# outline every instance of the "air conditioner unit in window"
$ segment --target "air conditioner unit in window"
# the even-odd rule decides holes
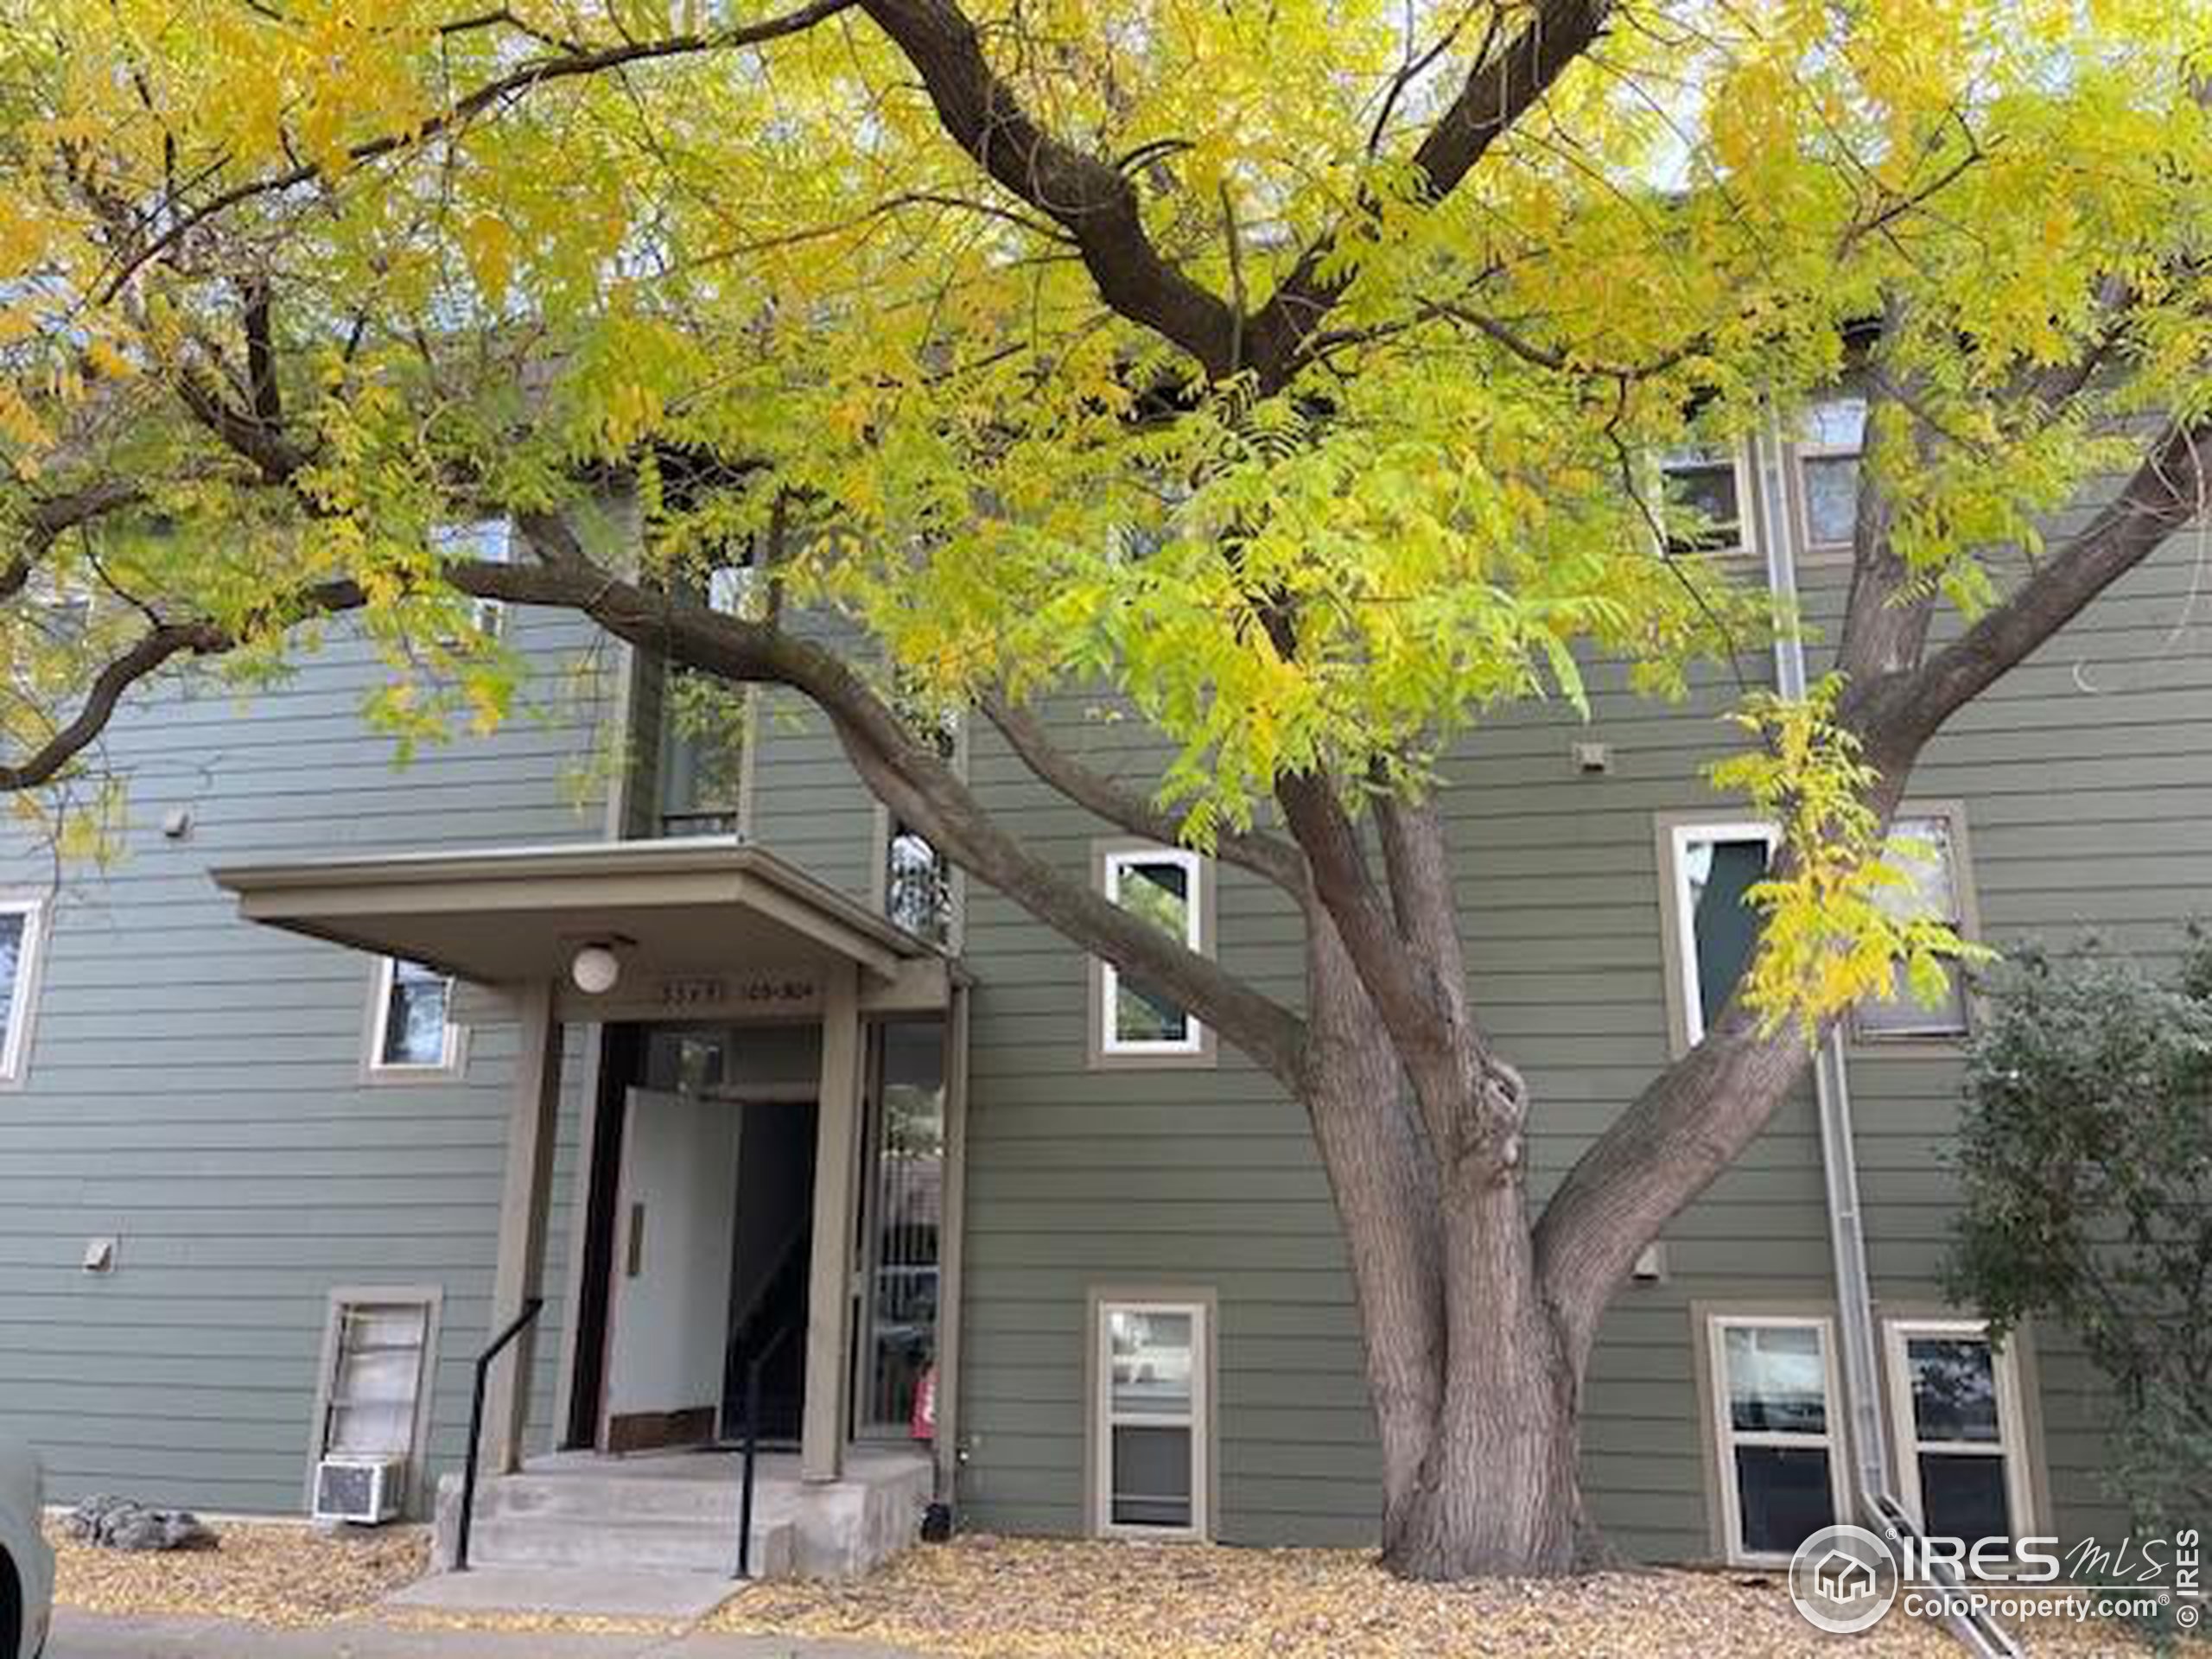
[[[377,1524],[398,1516],[404,1505],[406,1465],[402,1458],[330,1457],[323,1459],[317,1466],[312,1516],[315,1521]]]

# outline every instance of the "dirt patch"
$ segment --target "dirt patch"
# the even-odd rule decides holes
[[[1741,1575],[1672,1571],[1610,1573],[1568,1581],[1494,1581],[1452,1587],[1409,1585],[1389,1577],[1363,1553],[977,1539],[914,1550],[861,1582],[774,1582],[748,1588],[708,1621],[715,1630],[874,1640],[957,1659],[1414,1659],[1556,1656],[1562,1659],[1760,1659],[1827,1653],[1835,1643],[1803,1623],[1779,1588]],[[1961,1650],[1940,1628],[1907,1619],[1900,1611],[1852,1649],[1873,1659],[1956,1659]],[[2043,1656],[2142,1655],[2152,1650],[2115,1630],[2098,1627],[2037,1630],[2031,1650]]]
[[[354,1533],[330,1533],[302,1523],[229,1522],[215,1524],[219,1546],[213,1549],[137,1554],[101,1549],[66,1538],[57,1522],[46,1529],[58,1555],[55,1601],[61,1605],[108,1615],[215,1617],[279,1627],[316,1624],[359,1613],[426,1571],[430,1548],[427,1529],[410,1527]]]

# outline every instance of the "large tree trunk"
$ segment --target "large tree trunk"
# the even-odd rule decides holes
[[[1469,1161],[1447,1189],[1392,1047],[1326,916],[1316,907],[1309,937],[1309,1044],[1303,1094],[1346,1239],[1382,1458],[1383,1562],[1396,1573],[1425,1580],[1453,1580],[1486,1573],[1541,1575],[1572,1571],[1586,1561],[1591,1544],[1578,1488],[1580,1371],[1538,1292],[1519,1166],[1478,1175]]]
[[[1487,1178],[1446,1198],[1447,1355],[1439,1418],[1417,1495],[1395,1530],[1386,1529],[1382,1560],[1402,1577],[1453,1580],[1482,1574],[1548,1575],[1573,1572],[1588,1563],[1596,1544],[1586,1526],[1579,1484],[1580,1380],[1554,1319],[1538,1292],[1518,1172],[1507,1179]]]

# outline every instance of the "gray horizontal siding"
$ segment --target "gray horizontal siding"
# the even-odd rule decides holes
[[[425,747],[405,766],[359,712],[382,668],[359,643],[339,635],[285,684],[243,699],[203,678],[126,709],[109,737],[106,760],[129,787],[132,822],[121,859],[102,869],[68,868],[55,900],[26,1082],[0,1096],[0,1427],[41,1448],[58,1499],[101,1489],[213,1510],[289,1512],[301,1506],[327,1296],[334,1285],[435,1285],[444,1293],[430,1416],[433,1471],[456,1463],[465,1427],[471,1361],[487,1332],[516,1030],[495,1024],[470,1032],[466,1075],[458,1080],[365,1086],[359,1074],[374,964],[353,952],[243,924],[207,871],[230,863],[341,851],[597,838],[604,810],[585,789],[604,710],[569,674],[590,638],[574,624],[512,612],[511,637],[532,664],[533,706],[494,735]],[[534,1435],[550,1436],[577,1117],[573,1088],[556,1153],[546,1332],[537,1351]],[[19,836],[0,883],[41,887],[54,872]],[[85,1238],[118,1236],[118,1271],[90,1278],[77,1265]],[[156,827],[177,806],[194,815],[189,837],[170,842]],[[583,1039],[570,1036],[569,1077],[582,1072]]]

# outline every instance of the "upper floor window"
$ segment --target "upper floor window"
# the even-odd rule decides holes
[[[1961,853],[1964,835],[1955,810],[1900,814],[1892,823],[1891,861],[1910,877],[1909,887],[1885,889],[1877,900],[1898,920],[1926,918],[1942,922],[1963,936],[1973,933]],[[1898,963],[1891,998],[1869,997],[1859,1004],[1853,1014],[1853,1035],[1860,1042],[1920,1039],[1942,1039],[1964,1036],[1969,1028],[1967,996],[1962,972],[1955,963],[1945,963],[1946,994],[1933,1007],[1921,1001],[1905,983],[1906,965]]]
[[[453,978],[417,963],[388,957],[381,963],[371,1047],[372,1073],[458,1072],[461,1067],[462,1030],[451,1020]]]
[[[1803,433],[1794,450],[1797,489],[1807,546],[1814,548],[1848,547],[1854,539],[1866,409],[1863,398],[1832,398],[1815,404],[1805,416]]]
[[[1197,951],[1209,953],[1211,946],[1206,861],[1188,849],[1139,846],[1106,848],[1099,855],[1099,880],[1105,898]],[[1211,1035],[1196,1017],[1172,998],[1100,959],[1096,963],[1094,1060],[1185,1061],[1211,1057]]]
[[[0,1084],[20,1082],[26,1068],[40,954],[42,947],[43,901],[36,898],[0,898]]]
[[[887,821],[884,875],[885,914],[894,924],[921,938],[941,946],[952,943],[956,875],[952,866],[930,841],[894,817]]]
[[[505,519],[489,519],[436,526],[431,532],[432,545],[442,559],[452,562],[506,564],[513,561],[512,525]],[[471,616],[476,631],[486,638],[497,639],[505,632],[505,605],[496,599],[480,598],[474,601]]]
[[[1671,556],[1691,553],[1744,553],[1754,548],[1751,516],[1751,489],[1746,454],[1740,446],[1712,445],[1681,448],[1665,454],[1659,465],[1664,498],[1659,512],[1665,531],[1666,551]]]
[[[751,734],[751,689],[702,671],[676,666],[667,673],[664,687],[658,772],[660,831],[667,836],[730,835],[740,832],[747,750]],[[741,562],[715,566],[694,588],[695,595],[716,612],[734,617],[751,613],[761,575],[747,554]]]
[[[1663,831],[1665,905],[1669,926],[1666,950],[1668,988],[1677,1041],[1684,1046],[1695,1045],[1735,989],[1756,944],[1761,918],[1747,900],[1748,889],[1763,879],[1778,837],[1772,825],[1755,822],[1675,824]]]
[[[1833,1523],[1842,1507],[1840,1499],[1842,1461],[1834,1408],[1836,1397],[1829,1320],[1816,1317],[1722,1315],[1708,1319],[1708,1353],[1725,1552],[1732,1561],[1785,1560],[1809,1535]]]

